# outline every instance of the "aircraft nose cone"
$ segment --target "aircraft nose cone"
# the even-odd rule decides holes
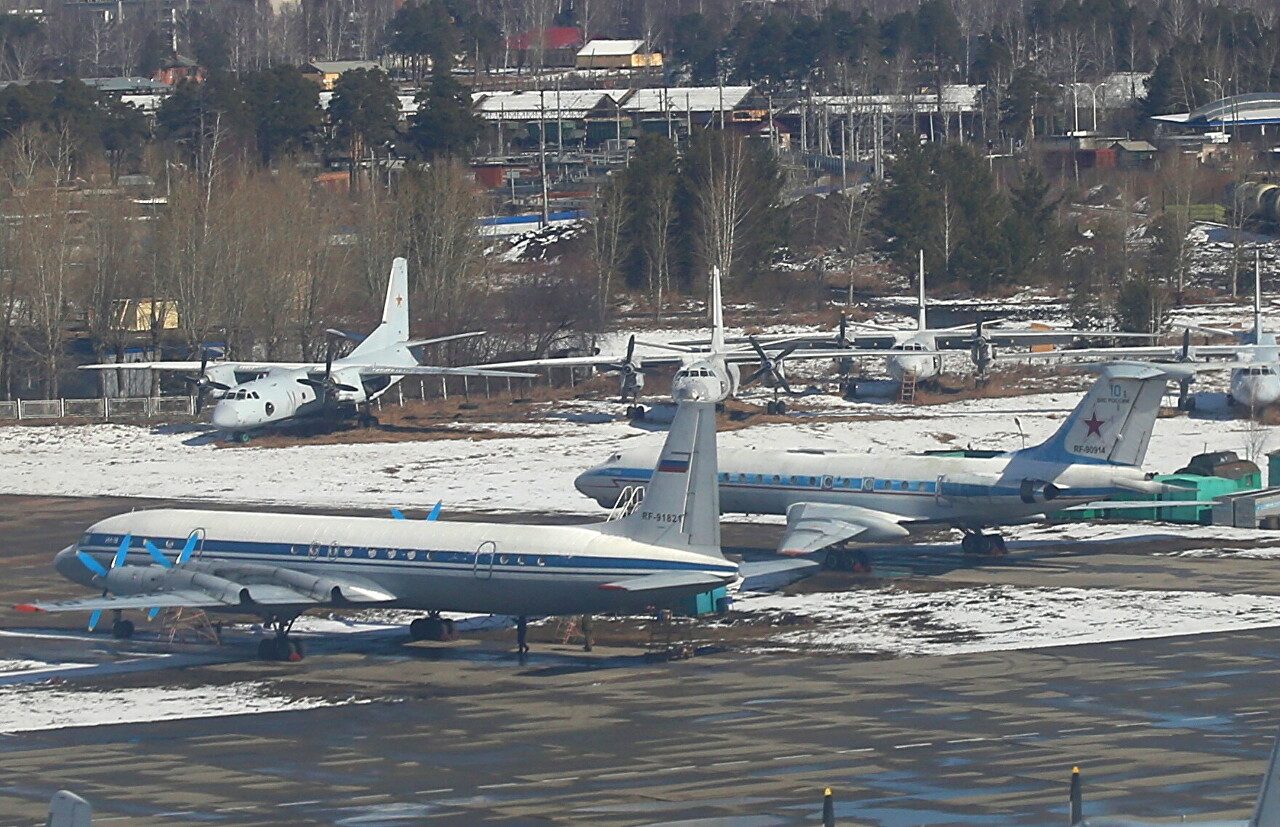
[[[92,574],[89,570],[75,555],[78,547],[74,544],[61,550],[55,555],[54,564],[55,570],[66,579],[83,584],[88,584],[92,579]]]
[[[238,414],[230,405],[224,403],[220,403],[214,407],[211,419],[214,426],[223,429],[229,430],[238,427],[240,423],[240,418]]]

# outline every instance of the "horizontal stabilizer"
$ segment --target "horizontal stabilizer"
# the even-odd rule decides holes
[[[787,528],[778,550],[781,554],[796,556],[810,554],[837,543],[856,538],[862,542],[881,542],[897,540],[908,536],[909,532],[897,522],[899,516],[856,506],[818,503],[796,503],[787,508]]]
[[[817,561],[808,559],[776,559],[741,563],[738,569],[743,580],[739,587],[740,591],[764,592],[778,589],[816,573],[822,567]]]
[[[404,346],[411,348],[418,347],[450,341],[483,336],[486,335],[486,331],[474,331],[470,332],[462,333],[427,339],[412,340],[404,342]]]
[[[600,589],[624,591],[632,593],[640,593],[662,591],[672,589],[686,589],[701,588],[708,590],[727,585],[727,581],[721,577],[702,572],[670,572],[625,579],[599,585]]]

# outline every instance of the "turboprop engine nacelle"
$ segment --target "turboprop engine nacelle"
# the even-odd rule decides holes
[[[233,367],[229,365],[209,365],[203,373],[202,379],[210,385],[209,396],[220,399],[226,392],[225,388],[233,387],[238,384],[237,376]]]

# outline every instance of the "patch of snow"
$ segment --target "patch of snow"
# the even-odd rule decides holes
[[[11,733],[72,728],[303,710],[371,702],[352,698],[338,699],[287,695],[264,682],[243,682],[227,685],[195,688],[175,687],[137,687],[101,690],[78,686],[73,689],[49,685],[28,685],[0,688],[0,732]]]
[[[906,656],[938,655],[1036,648],[1280,626],[1280,596],[1158,591],[989,586],[923,593],[891,588],[802,595],[751,595],[736,600],[734,609],[792,623],[798,618],[809,624],[804,629],[776,633],[757,648],[767,651],[814,651],[831,653]]]

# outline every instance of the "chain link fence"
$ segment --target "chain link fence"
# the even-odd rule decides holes
[[[195,412],[195,398],[188,396],[140,397],[117,398],[32,400],[0,401],[0,421],[51,419],[131,420],[175,416],[193,416]]]

